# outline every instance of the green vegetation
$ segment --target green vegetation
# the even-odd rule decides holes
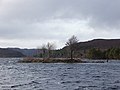
[[[86,57],[90,59],[120,59],[120,48],[111,48],[107,50],[103,50],[105,51],[98,49],[93,48],[91,49],[87,52],[87,53]]]

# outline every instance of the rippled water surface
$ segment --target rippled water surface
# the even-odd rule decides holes
[[[120,90],[120,62],[114,62],[116,61],[109,63],[103,63],[97,64],[99,63],[93,64],[94,63],[74,64],[57,64],[51,63],[47,64],[43,63],[15,63],[20,59],[8,59],[10,58],[5,59],[1,58],[0,61],[0,90]]]

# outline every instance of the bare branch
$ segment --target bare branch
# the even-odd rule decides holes
[[[70,50],[70,55],[72,61],[73,58],[73,53],[75,50],[76,49],[75,44],[79,43],[78,42],[78,41],[77,37],[73,35],[70,39],[69,38],[67,43],[66,41],[66,46],[68,46]]]

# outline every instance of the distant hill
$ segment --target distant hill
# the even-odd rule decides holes
[[[116,48],[120,47],[120,39],[94,39],[94,40],[83,42],[78,42],[80,43],[76,44],[76,48],[79,50],[87,50],[93,48],[106,49],[113,48],[111,47],[116,47]]]
[[[26,56],[34,56],[41,52],[39,49],[39,51],[36,49],[26,49],[14,48],[7,48],[10,50],[16,51],[20,52]]]
[[[83,42],[78,42],[80,43],[75,44],[76,50],[77,50],[76,55],[79,55],[77,56],[81,55],[85,56],[88,51],[93,48],[99,49],[104,51],[111,48],[120,48],[120,39],[96,39],[92,40]],[[68,53],[65,52],[68,52],[68,46],[63,47],[62,49],[58,50],[56,56],[54,57],[59,57],[57,56],[61,57],[65,57],[69,56]]]
[[[89,50],[94,48],[99,49],[103,51],[105,51],[111,48],[120,48],[120,39],[95,39],[93,40],[82,42],[78,42],[80,43],[75,44],[75,46],[74,46],[76,50],[76,52],[74,52],[75,56],[78,57],[82,57],[80,56],[85,57]],[[65,58],[71,56],[69,55],[70,53],[68,48],[70,47],[66,46],[61,49],[54,51],[54,53],[53,57],[61,58],[61,57]]]
[[[26,56],[21,53],[17,51],[7,49],[3,48],[5,49],[1,48],[0,49],[0,57],[6,57],[4,58],[9,57],[23,57]]]

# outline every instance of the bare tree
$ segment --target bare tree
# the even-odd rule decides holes
[[[72,61],[73,58],[73,54],[76,48],[75,45],[76,43],[77,45],[78,41],[77,37],[73,35],[70,39],[68,39],[67,43],[66,41],[66,46],[68,46],[70,51],[70,57]]]
[[[47,49],[45,44],[44,43],[41,47],[43,60],[44,60],[46,55],[46,51]]]
[[[48,53],[48,60],[51,56],[51,51],[55,49],[55,45],[53,43],[49,43],[49,41],[46,46]]]

